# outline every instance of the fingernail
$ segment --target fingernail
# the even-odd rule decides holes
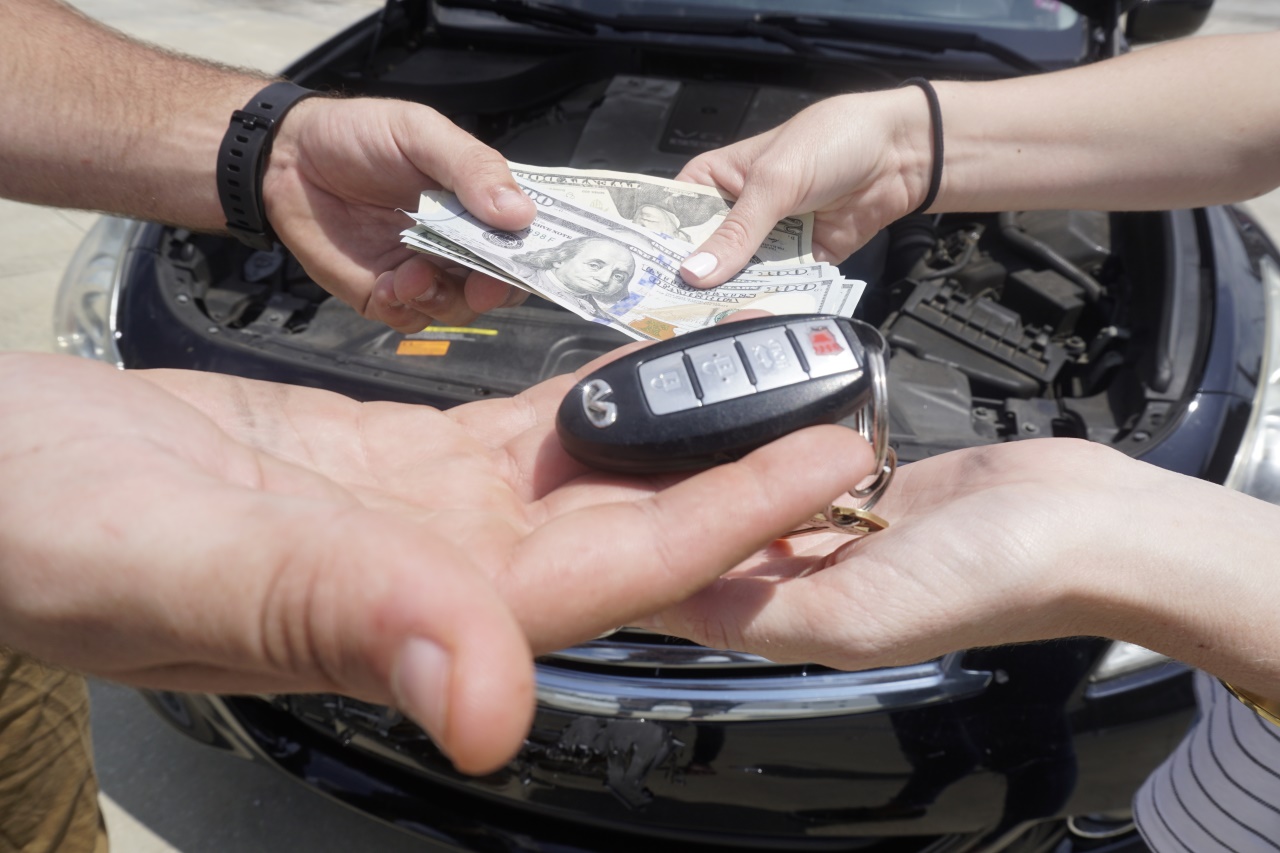
[[[449,654],[438,644],[416,636],[405,643],[394,666],[391,677],[391,689],[400,710],[412,717],[427,730],[438,744],[446,734],[448,701],[452,662]]]
[[[712,253],[701,252],[687,258],[682,265],[681,269],[700,279],[714,271],[718,263],[717,259]]]
[[[436,298],[438,290],[438,286],[435,279],[418,295],[413,298],[413,302],[421,303],[430,302]]]
[[[505,211],[528,205],[527,197],[521,192],[515,189],[508,187],[500,187],[493,193],[493,200],[495,208],[500,211]]]

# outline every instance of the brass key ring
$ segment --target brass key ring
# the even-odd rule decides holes
[[[886,529],[890,523],[882,517],[870,511],[880,498],[891,481],[897,462],[896,453],[890,448],[874,483],[865,490],[854,490],[850,493],[856,495],[862,492],[870,492],[869,499],[860,507],[846,507],[832,504],[823,512],[814,514],[806,523],[780,538],[788,539],[819,532],[838,532],[853,536],[863,536]]]

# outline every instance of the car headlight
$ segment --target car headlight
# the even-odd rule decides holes
[[[61,280],[54,307],[53,326],[57,351],[123,366],[116,342],[117,334],[115,322],[120,285],[120,268],[133,233],[140,223],[133,220],[102,216],[90,229],[74,254]]]
[[[1114,641],[1100,660],[1091,676],[1090,681],[1095,684],[1123,677],[1157,665],[1168,663],[1171,659],[1162,654],[1128,642]]]
[[[1258,388],[1250,420],[1225,483],[1229,487],[1270,502],[1280,504],[1280,335],[1277,330],[1280,319],[1280,268],[1270,256],[1263,256],[1259,262],[1265,302],[1265,341]]]

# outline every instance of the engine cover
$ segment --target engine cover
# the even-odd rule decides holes
[[[612,78],[601,101],[588,117],[568,165],[577,168],[638,172],[673,178],[693,156],[769,130],[823,97],[819,94],[793,89],[732,83],[698,82],[620,74]]]

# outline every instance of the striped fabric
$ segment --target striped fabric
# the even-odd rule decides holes
[[[1136,795],[1134,806],[1135,820],[1146,842],[1155,853],[1254,853],[1280,853],[1280,727],[1264,720],[1229,694],[1216,680],[1199,672],[1196,686],[1202,717],[1167,761],[1156,770]]]

